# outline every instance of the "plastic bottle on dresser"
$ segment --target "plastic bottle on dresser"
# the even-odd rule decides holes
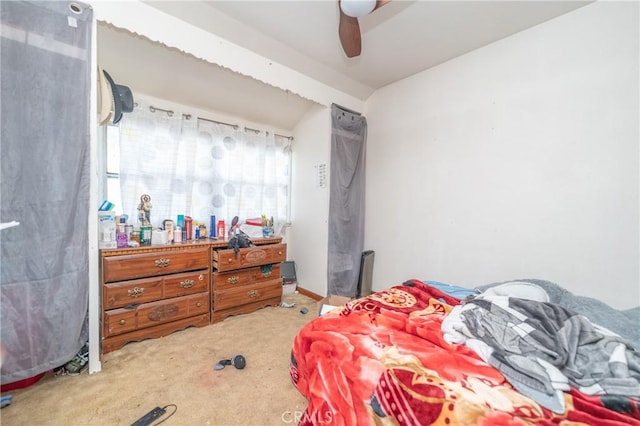
[[[220,239],[224,240],[225,239],[226,229],[225,222],[224,220],[220,220],[218,221],[217,230],[217,238]]]
[[[173,242],[174,240],[174,222],[171,220],[165,220],[163,221],[164,229],[167,234],[167,238],[169,242]]]
[[[210,224],[209,233],[210,231],[209,237],[211,238],[215,238],[216,236],[216,217],[215,215],[211,215],[210,218]]]
[[[193,236],[192,222],[192,218],[188,216],[184,216],[184,224],[186,235],[186,240],[191,240]]]
[[[180,226],[176,226],[174,232],[173,237],[174,235],[174,242],[177,243],[181,243],[182,241],[182,230]]]
[[[117,248],[123,248],[128,246],[128,236],[126,232],[126,217],[120,217],[119,222],[117,228],[116,236]]]

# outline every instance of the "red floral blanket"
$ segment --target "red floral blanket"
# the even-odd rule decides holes
[[[575,391],[565,394],[566,412],[560,415],[550,411],[514,390],[499,371],[482,361],[473,351],[462,345],[451,345],[444,341],[440,327],[443,318],[460,301],[418,280],[411,281],[351,302],[308,323],[296,336],[293,343],[290,372],[294,384],[308,400],[308,406],[299,424],[356,425],[562,425],[601,425],[640,424],[640,402],[624,398],[589,397]]]

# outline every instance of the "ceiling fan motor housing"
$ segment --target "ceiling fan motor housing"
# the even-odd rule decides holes
[[[376,0],[341,0],[340,5],[343,12],[348,16],[356,18],[362,17],[367,15],[373,11],[376,5]]]

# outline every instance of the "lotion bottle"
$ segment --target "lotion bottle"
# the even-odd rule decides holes
[[[224,220],[220,220],[218,221],[217,230],[217,238],[220,239],[225,239],[226,232],[225,227],[226,229]]]

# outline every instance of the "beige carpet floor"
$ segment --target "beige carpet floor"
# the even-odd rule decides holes
[[[12,391],[13,403],[0,411],[0,422],[3,426],[22,425],[129,425],[154,407],[175,404],[178,411],[162,425],[294,425],[306,406],[306,400],[291,383],[288,367],[292,340],[299,329],[318,314],[316,301],[301,294],[284,294],[283,301],[297,304],[294,308],[264,308],[249,314],[234,316],[216,324],[200,328],[189,328],[161,338],[132,343],[102,357],[102,372],[90,375],[86,372],[77,376],[66,376],[49,373],[37,383],[25,389]],[[218,371],[213,369],[218,360],[230,358],[236,354],[242,354],[248,362],[244,370],[237,370],[232,365]],[[306,314],[299,313],[302,306],[310,311]],[[170,414],[174,408],[168,406],[167,410]]]

